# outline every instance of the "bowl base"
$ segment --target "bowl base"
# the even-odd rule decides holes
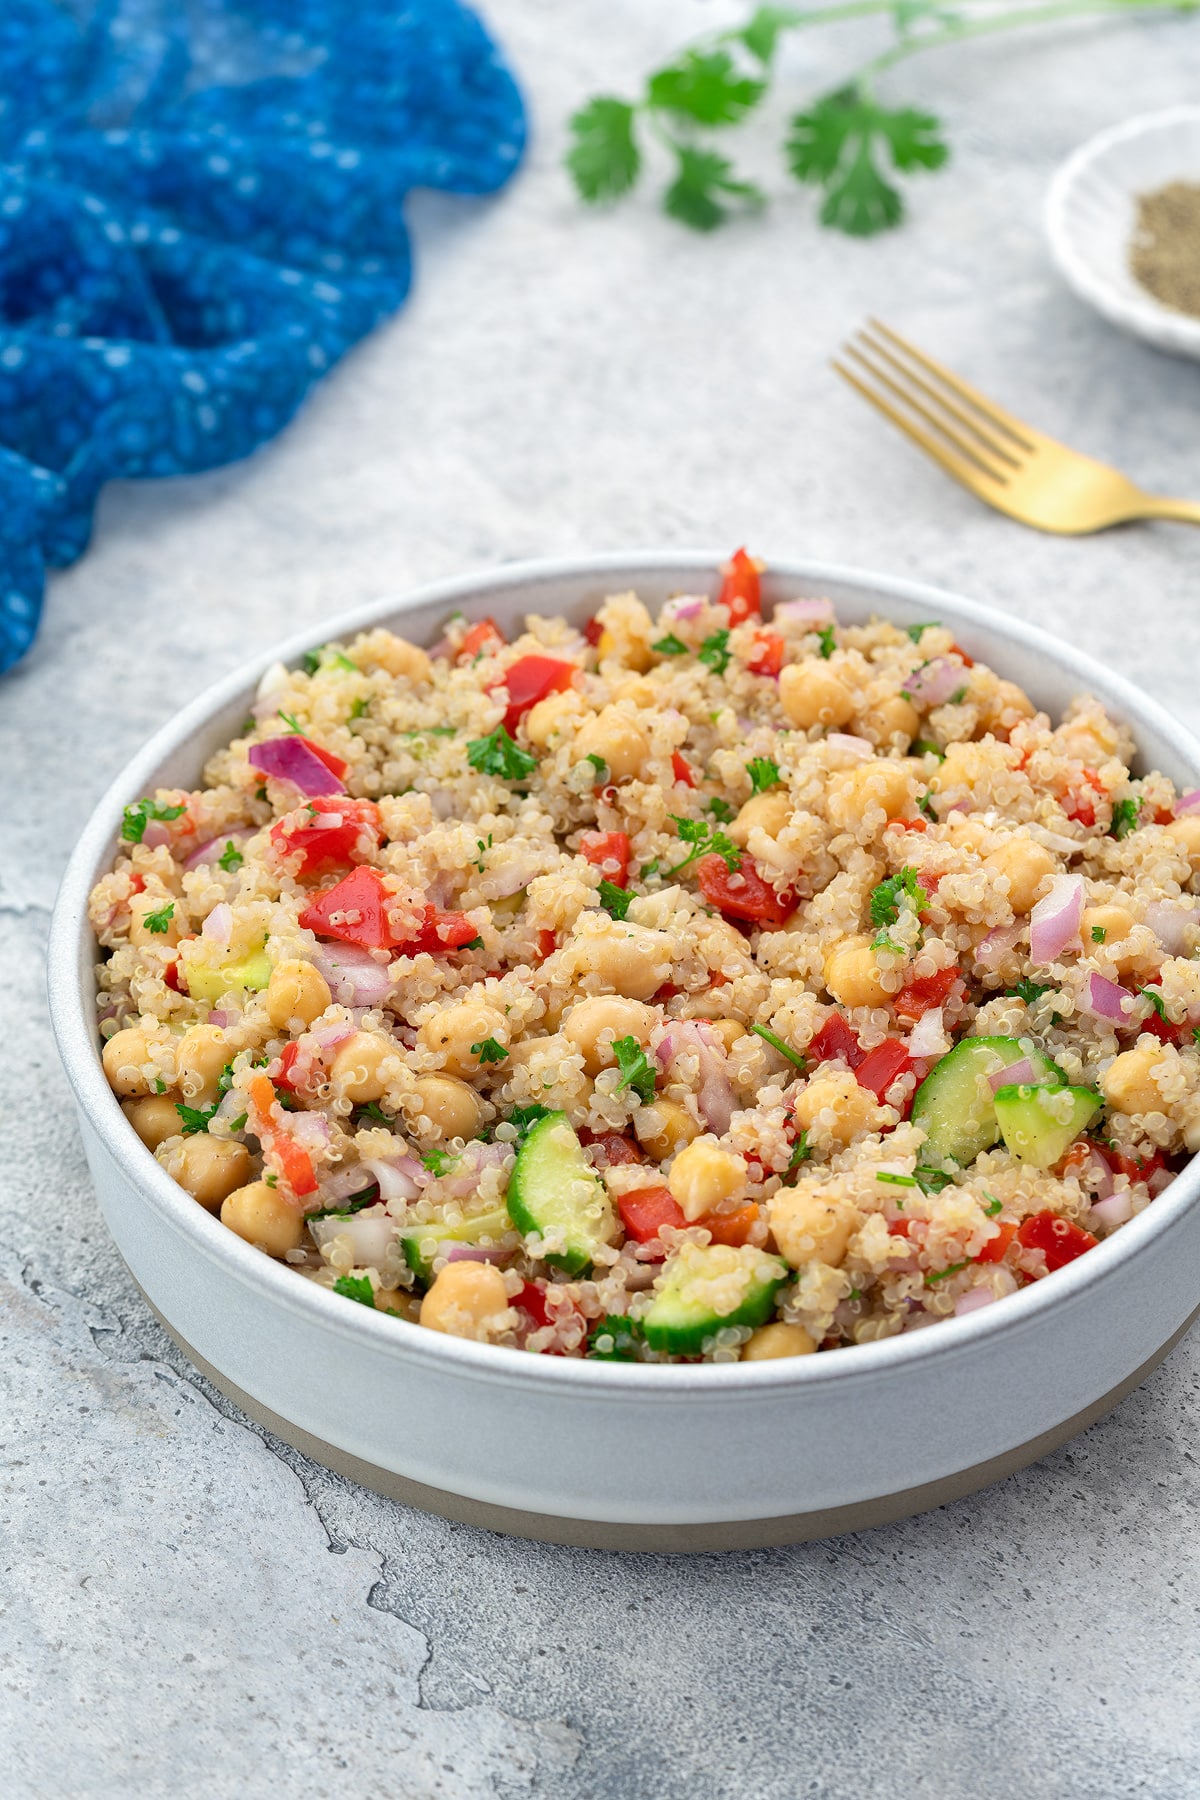
[[[1121,1383],[1062,1423],[1009,1451],[932,1482],[839,1507],[766,1518],[679,1523],[617,1522],[552,1515],[503,1506],[429,1486],[355,1456],[307,1432],[266,1407],[223,1375],[178,1334],[141,1290],[157,1320],[189,1361],[229,1400],[279,1439],[336,1473],[400,1503],[461,1523],[534,1541],[607,1550],[665,1553],[693,1553],[770,1547],[823,1539],[890,1523],[959,1500],[1034,1463],[1107,1415],[1152,1372],[1200,1316],[1198,1306],[1166,1343]]]

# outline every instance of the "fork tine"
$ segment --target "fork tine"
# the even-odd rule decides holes
[[[941,466],[945,472],[981,499],[988,500],[987,483],[976,467],[952,454],[934,438],[902,413],[835,358],[832,363],[833,369],[920,448]]]
[[[935,406],[955,419],[983,446],[992,458],[1007,464],[1014,470],[1021,468],[1022,458],[1010,441],[1007,445],[980,423],[978,415],[974,417],[947,394],[912,368],[890,350],[885,343],[877,342],[864,331],[860,335],[859,342],[895,371],[905,385],[926,395]]]
[[[877,319],[869,317],[868,325],[886,338],[896,348],[973,407],[995,428],[1005,431],[1021,448],[1031,453],[1037,449],[1037,434],[1028,425],[1005,410]]]
[[[989,462],[986,453],[973,444],[952,424],[895,381],[856,346],[851,344],[844,347],[844,354],[861,364],[878,385],[887,389],[899,399],[905,407],[922,418],[965,459],[975,467],[978,478],[1003,484],[1008,480],[1005,471]]]

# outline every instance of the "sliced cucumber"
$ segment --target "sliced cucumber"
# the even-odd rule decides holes
[[[1100,1110],[1102,1103],[1100,1095],[1092,1088],[1071,1086],[1051,1088],[1018,1085],[1001,1087],[994,1096],[995,1110],[1005,1145],[1018,1160],[1034,1168],[1045,1169],[1056,1164]]]
[[[726,1326],[760,1327],[770,1316],[778,1289],[790,1274],[782,1259],[751,1246],[686,1245],[666,1264],[655,1285],[654,1297],[640,1321],[646,1342],[655,1350],[682,1355],[701,1355],[707,1341]]]
[[[513,1221],[522,1233],[536,1233],[545,1243],[541,1258],[571,1274],[578,1274],[593,1261],[597,1248],[616,1239],[617,1221],[605,1188],[586,1160],[579,1140],[564,1112],[549,1112],[530,1128],[517,1155],[507,1194],[507,1207]]]
[[[916,1092],[910,1119],[927,1134],[922,1161],[937,1163],[949,1159],[966,1168],[980,1153],[995,1144],[1000,1134],[989,1076],[1009,1066],[1028,1060],[1041,1087],[1063,1086],[1065,1078],[1055,1063],[1027,1039],[994,1036],[966,1037],[941,1059]]]
[[[506,1209],[500,1206],[453,1224],[433,1221],[408,1226],[400,1235],[400,1243],[407,1264],[424,1283],[432,1279],[432,1266],[435,1259],[451,1243],[490,1247],[498,1245],[507,1235],[515,1245],[512,1222]]]
[[[224,994],[234,989],[260,991],[270,982],[273,965],[265,950],[261,949],[234,960],[215,966],[203,961],[199,955],[183,952],[184,971],[189,997],[198,1000],[206,1000],[215,1005]]]

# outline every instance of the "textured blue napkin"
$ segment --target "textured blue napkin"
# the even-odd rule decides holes
[[[96,494],[105,479],[197,472],[248,454],[290,420],[311,384],[406,295],[412,270],[402,202],[414,185],[478,194],[499,188],[518,163],[525,136],[520,95],[477,18],[451,0],[0,0],[0,670],[11,666],[32,643],[41,608],[44,567],[70,563],[86,546]]]

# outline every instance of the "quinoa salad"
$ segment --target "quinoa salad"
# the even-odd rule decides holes
[[[1055,722],[938,623],[841,625],[827,599],[796,596],[763,613],[759,564],[740,550],[704,593],[671,598],[654,617],[634,592],[609,596],[584,625],[530,615],[513,642],[490,620],[453,615],[428,650],[380,627],[267,671],[239,735],[210,759],[196,790],[161,789],[126,808],[116,861],[93,890],[103,1067],[133,1130],[178,1185],[240,1238],[348,1301],[461,1338],[539,1353],[610,1360],[727,1362],[806,1355],[910,1332],[991,1305],[1082,1256],[1153,1202],[1200,1143],[1200,790],[1179,794],[1162,773],[1134,775],[1132,734],[1084,694]]]

